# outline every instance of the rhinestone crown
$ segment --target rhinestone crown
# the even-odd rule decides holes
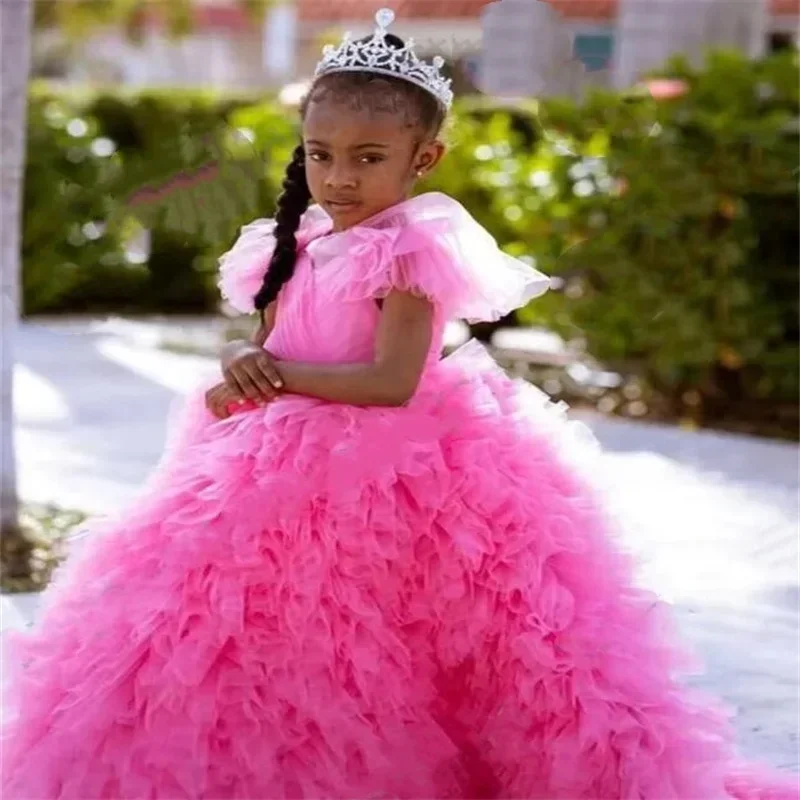
[[[391,9],[383,8],[375,14],[376,28],[372,37],[363,41],[354,41],[349,33],[345,34],[339,46],[326,45],[323,51],[323,57],[317,65],[314,75],[315,79],[331,73],[355,71],[367,71],[399,78],[414,83],[432,94],[448,110],[452,104],[453,98],[450,81],[439,73],[445,62],[441,56],[435,56],[430,64],[420,60],[413,51],[414,41],[409,39],[403,48],[394,48],[385,41],[388,26],[394,21],[395,15]]]

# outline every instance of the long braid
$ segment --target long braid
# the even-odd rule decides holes
[[[305,154],[302,144],[297,146],[287,167],[282,185],[282,193],[278,196],[274,234],[276,243],[263,284],[254,298],[255,307],[262,313],[278,296],[281,289],[292,277],[297,255],[297,244],[296,235],[302,216],[308,207],[311,197],[305,174]]]

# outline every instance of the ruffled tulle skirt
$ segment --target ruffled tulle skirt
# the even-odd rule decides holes
[[[97,523],[49,588],[38,627],[10,643],[2,753],[3,800],[118,798],[516,798],[694,800],[798,797],[791,780],[782,783],[734,768],[726,716],[675,682],[686,661],[672,637],[669,615],[655,597],[634,587],[632,564],[617,546],[592,478],[599,456],[592,442],[535,388],[508,380],[478,345],[469,345],[433,369],[406,409],[361,409],[292,396],[215,421],[204,409],[200,392],[184,408],[163,461],[140,498],[120,518]]]

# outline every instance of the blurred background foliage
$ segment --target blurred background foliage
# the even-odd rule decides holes
[[[420,191],[443,190],[464,204],[511,254],[527,257],[555,279],[555,290],[503,324],[532,324],[557,332],[574,347],[621,371],[638,376],[661,399],[665,414],[691,415],[699,421],[753,416],[785,430],[796,429],[798,385],[798,94],[796,53],[786,51],[755,63],[733,53],[715,52],[699,71],[676,59],[655,76],[651,94],[593,92],[580,103],[557,100],[504,107],[462,98],[454,110],[450,155]],[[229,247],[242,223],[272,213],[284,166],[298,138],[296,115],[272,98],[193,91],[74,91],[36,83],[31,89],[24,218],[23,287],[25,314],[70,312],[201,313],[217,311],[216,271],[218,255]]]
[[[146,18],[156,16],[162,21],[168,34],[177,37],[190,32],[193,26],[193,0],[172,0],[168,3],[154,3],[149,0],[53,0],[37,0],[34,4],[34,26],[41,30],[59,29],[70,39],[77,39],[102,26],[120,27],[131,41],[136,41],[141,37]],[[261,23],[271,0],[238,0],[239,5],[245,9],[251,24]]]

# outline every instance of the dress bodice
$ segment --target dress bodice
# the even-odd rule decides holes
[[[282,291],[277,305],[275,326],[264,346],[281,360],[329,363],[348,363],[368,361],[373,358],[380,311],[379,298],[369,297],[342,298],[337,291],[338,281],[334,271],[343,265],[324,251],[325,239],[312,241],[299,256],[293,276]],[[437,360],[441,351],[445,320],[437,312],[434,323],[434,332],[429,353],[429,361]]]

